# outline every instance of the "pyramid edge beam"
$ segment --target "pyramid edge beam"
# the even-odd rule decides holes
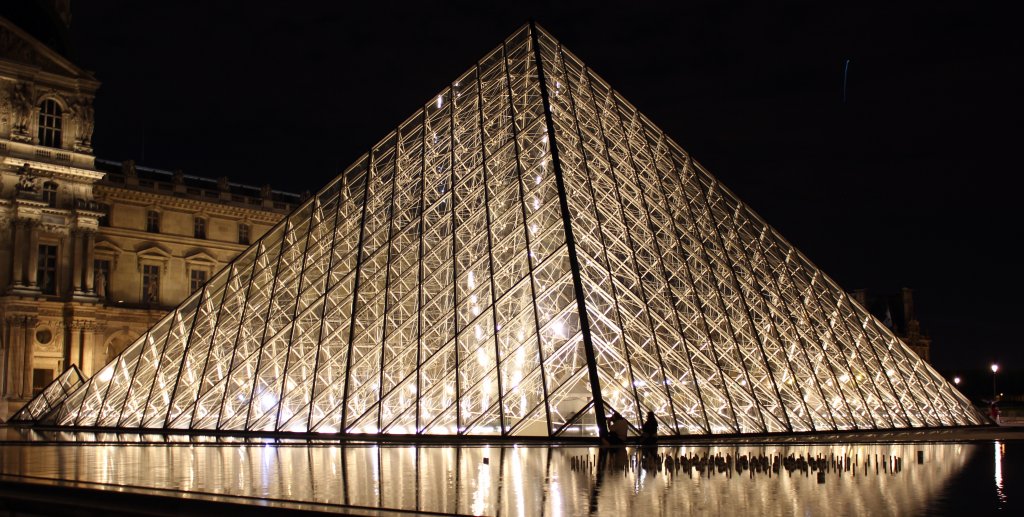
[[[572,219],[568,203],[561,162],[559,158],[558,145],[544,69],[544,63],[541,56],[537,25],[532,20],[529,25],[534,60],[537,71],[547,133],[551,143],[550,149],[564,230],[576,303],[586,360],[594,412],[599,435],[603,439],[608,433],[599,375],[597,369],[597,360],[595,355],[581,274],[581,267],[576,251],[575,238],[572,229]]]

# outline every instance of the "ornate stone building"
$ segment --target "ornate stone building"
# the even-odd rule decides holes
[[[898,294],[873,292],[863,289],[855,290],[852,294],[853,298],[866,308],[926,362],[930,362],[930,352],[931,338],[924,334],[914,311],[913,290],[909,288],[902,288]]]
[[[0,17],[0,417],[6,417],[73,363],[89,376],[198,287],[294,207],[296,195],[232,183],[225,178],[214,180],[94,158],[91,139],[93,131],[93,98],[100,84],[91,73],[84,71],[7,19]]]

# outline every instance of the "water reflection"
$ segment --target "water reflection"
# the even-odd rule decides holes
[[[1006,496],[1004,492],[1002,468],[1002,460],[1005,453],[1005,444],[997,440],[995,443],[994,452],[995,456],[994,463],[994,472],[996,492],[997,497],[1000,503],[1006,503]]]
[[[501,515],[633,515],[693,512],[729,514],[754,510],[759,515],[830,514],[917,514],[962,469],[978,445],[954,444],[886,444],[679,446],[659,448],[657,462],[645,461],[633,448],[602,455],[598,448],[584,447],[469,446],[465,447],[294,445],[268,444],[8,445],[0,446],[0,470],[9,474],[219,494],[435,512]],[[816,475],[818,468],[790,468],[785,458],[826,459],[823,484]],[[1001,462],[1002,444],[996,447],[996,484],[1002,498]],[[730,467],[722,469],[715,458],[730,458]],[[924,463],[917,464],[917,450],[924,450]],[[755,467],[754,458],[767,458],[769,462]],[[739,458],[746,458],[746,468],[736,466]],[[892,458],[903,458],[898,469]],[[683,469],[684,456],[690,467]]]

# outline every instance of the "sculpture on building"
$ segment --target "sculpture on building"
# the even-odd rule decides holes
[[[18,170],[18,181],[16,189],[19,194],[23,193],[28,194],[34,194],[38,192],[38,186],[37,182],[38,178],[33,175],[28,163],[24,163]]]
[[[34,110],[34,106],[32,102],[33,94],[31,85],[27,83],[16,83],[11,90],[11,102],[13,119],[11,139],[16,141],[31,142],[31,137],[29,131],[29,127],[31,116]]]
[[[101,300],[106,300],[106,285],[107,281],[106,276],[102,270],[96,270],[94,278],[94,283],[96,294]]]
[[[137,178],[137,174],[136,165],[134,160],[124,160],[122,163],[122,174],[129,178]]]
[[[92,153],[91,139],[94,127],[94,113],[92,105],[92,99],[87,97],[79,97],[74,101],[68,113],[75,122],[75,150],[81,152]]]

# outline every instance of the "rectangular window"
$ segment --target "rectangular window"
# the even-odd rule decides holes
[[[38,252],[37,285],[44,294],[56,294],[56,287],[57,283],[56,279],[57,271],[57,246],[53,245],[39,245]]]
[[[57,207],[57,184],[53,182],[46,182],[43,186],[43,201],[47,203],[51,207]]]
[[[42,392],[44,388],[52,382],[54,373],[52,369],[47,369],[33,368],[33,396],[35,396]]]
[[[109,260],[94,260],[94,288],[97,295],[101,300],[109,301],[110,283],[111,278],[110,274],[111,265]]]
[[[249,225],[242,223],[238,224],[238,240],[240,244],[250,244],[250,229]]]
[[[194,237],[198,239],[206,239],[206,220],[197,216],[194,220]]]
[[[193,292],[199,289],[206,283],[208,276],[207,271],[203,270],[194,269],[190,271],[190,292]]]
[[[143,265],[142,292],[142,302],[148,304],[158,304],[160,299],[159,295],[160,281],[160,267],[156,265]]]
[[[154,233],[159,233],[160,229],[160,216],[159,212],[153,210],[147,211],[147,222],[146,231]]]

